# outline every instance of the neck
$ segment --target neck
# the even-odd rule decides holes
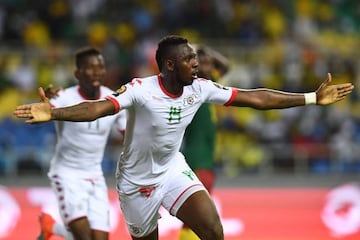
[[[80,87],[79,86],[79,91],[82,97],[88,100],[95,100],[99,99],[100,95],[100,91],[99,87],[98,89],[92,89],[91,91],[84,89]]]
[[[183,85],[180,85],[176,79],[176,78],[169,76],[165,74],[161,73],[160,76],[160,80],[162,84],[166,91],[174,95],[181,95],[183,91]]]

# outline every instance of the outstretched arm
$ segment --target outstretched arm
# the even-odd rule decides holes
[[[330,85],[332,78],[330,73],[328,73],[328,77],[319,87],[315,92],[303,94],[304,93],[293,93],[280,91],[269,89],[257,89],[249,90],[239,89],[238,93],[235,99],[231,104],[233,106],[252,107],[252,108],[264,110],[269,109],[279,109],[300,106],[308,104],[326,105],[334,103],[343,99],[352,92],[354,86],[350,83]]]
[[[89,101],[83,102],[79,104],[67,107],[61,108],[52,108],[49,102],[49,100],[45,95],[44,91],[40,86],[39,93],[41,101],[37,103],[22,105],[18,106],[15,110],[14,115],[19,118],[27,118],[26,123],[33,123],[44,122],[52,120],[72,121],[76,122],[87,121],[91,121],[101,117],[113,114],[115,111],[113,104],[109,101],[105,100],[93,101]]]

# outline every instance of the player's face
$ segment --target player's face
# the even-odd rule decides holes
[[[179,83],[184,86],[187,85],[191,85],[193,81],[193,80],[197,78],[198,68],[198,63],[195,51],[194,50],[189,44],[183,44],[178,46],[178,55],[175,67],[176,77]]]
[[[106,70],[104,60],[102,56],[100,55],[96,55],[85,58],[81,67],[81,68],[76,71],[76,76],[79,81],[80,86],[85,90],[92,90],[97,89],[102,85],[105,78],[106,72]]]

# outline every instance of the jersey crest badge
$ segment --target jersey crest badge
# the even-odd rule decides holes
[[[195,94],[191,94],[191,95],[184,98],[183,103],[184,106],[187,106],[195,104],[198,101],[199,97],[199,96]]]
[[[113,95],[116,96],[114,97],[118,96],[126,91],[126,89],[127,89],[125,85],[123,85],[117,90],[116,91]]]
[[[184,106],[191,105],[193,105],[195,101],[195,95],[190,95],[190,96],[184,99]]]

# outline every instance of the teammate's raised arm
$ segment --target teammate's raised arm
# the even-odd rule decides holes
[[[40,86],[39,91],[39,95],[42,101],[38,103],[27,104],[18,106],[14,111],[14,115],[19,118],[27,118],[26,123],[35,123],[44,122],[52,120],[71,121],[77,122],[86,121],[92,121],[98,118],[114,114],[115,110],[114,105],[110,101],[106,100],[90,100],[82,102],[78,104],[67,107],[59,108],[52,108],[42,88]]]

